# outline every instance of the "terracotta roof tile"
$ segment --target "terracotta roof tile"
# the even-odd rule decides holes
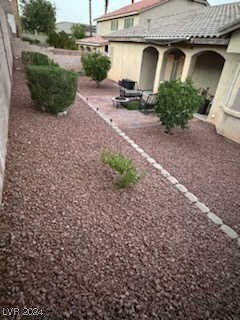
[[[84,38],[80,40],[75,41],[79,44],[84,44],[86,43],[96,45],[104,45],[108,44],[108,41],[102,37],[100,36],[96,36],[94,37]]]
[[[156,6],[162,2],[166,2],[163,0],[143,0],[133,4],[125,6],[119,9],[102,16],[96,19],[96,20],[100,20],[110,18],[115,16],[131,14],[132,13],[139,13],[144,10]]]

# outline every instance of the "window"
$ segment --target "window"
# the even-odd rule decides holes
[[[127,28],[133,27],[134,23],[134,18],[126,18],[124,21],[124,26],[125,30]]]
[[[111,31],[117,31],[118,29],[118,20],[114,19],[116,20],[112,20],[111,23]]]

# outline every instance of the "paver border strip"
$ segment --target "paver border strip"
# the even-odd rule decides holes
[[[77,91],[77,96],[96,113],[121,137],[133,147],[135,151],[136,151],[153,167],[160,172],[161,175],[172,184],[173,188],[174,187],[185,197],[199,210],[212,222],[220,228],[218,229],[225,233],[229,238],[233,240],[237,240],[238,247],[240,247],[240,235],[233,229],[229,225],[224,224],[223,220],[214,213],[192,193],[173,176],[166,170],[164,168],[162,165],[149,155],[133,140],[129,137],[114,123],[112,119],[108,119],[105,115],[102,114],[98,108],[89,103],[89,100],[78,92]]]

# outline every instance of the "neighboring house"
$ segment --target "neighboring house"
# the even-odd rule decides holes
[[[8,23],[11,29],[12,33],[16,34],[16,27],[15,18],[13,12],[12,4],[11,1],[7,0],[0,0],[0,5],[5,13],[7,17]]]
[[[109,73],[109,78],[116,81],[124,78],[128,78],[138,82],[139,86],[144,90],[157,92],[160,82],[175,79],[185,80],[191,78],[196,88],[208,91],[209,96],[213,96],[213,102],[207,119],[216,125],[217,131],[230,139],[240,142],[240,2],[228,4],[201,8],[159,18],[154,18],[146,25],[140,25],[131,28],[120,30],[105,37],[109,40],[112,67]]]
[[[69,35],[72,33],[71,29],[74,24],[80,24],[84,26],[85,26],[86,30],[86,36],[90,36],[90,31],[91,29],[89,25],[83,24],[78,22],[74,23],[75,22],[70,22],[62,21],[64,22],[60,22],[56,23],[56,31],[59,32],[63,31]],[[96,26],[92,26],[92,34],[95,35],[96,33]]]
[[[80,51],[81,50],[83,53],[96,52],[104,54],[108,54],[108,41],[102,37],[100,36],[96,36],[94,37],[84,38],[76,41],[77,44]]]
[[[97,25],[97,34],[103,36],[108,34],[114,31],[130,28],[134,26],[147,24],[149,20],[158,17],[164,16],[181,12],[188,10],[194,9],[198,9],[209,4],[206,0],[143,0],[127,6],[106,14],[96,19]]]
[[[158,17],[172,13],[181,12],[195,8],[196,9],[209,5],[206,0],[143,0],[127,6],[106,14],[96,19],[97,25],[97,33],[98,39],[97,50],[100,52],[108,53],[108,45],[101,36],[105,36],[115,31],[130,28],[137,25],[144,25],[150,21],[154,17],[158,16]],[[93,39],[89,38],[84,50],[92,51],[96,51],[96,38],[94,37]]]

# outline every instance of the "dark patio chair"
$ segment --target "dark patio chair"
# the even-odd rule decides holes
[[[156,94],[150,93],[143,93],[142,97],[141,97],[139,110],[145,114],[151,113],[154,112],[154,108],[156,101]]]
[[[137,82],[129,81],[131,83],[131,86],[130,87],[127,82],[127,86],[126,83],[125,85],[126,79],[125,82],[123,80],[119,82],[120,84],[120,96],[123,97],[136,99],[140,99],[142,95],[142,90],[139,89]],[[132,85],[133,83],[134,85],[133,87]],[[131,90],[130,88],[131,87]]]

